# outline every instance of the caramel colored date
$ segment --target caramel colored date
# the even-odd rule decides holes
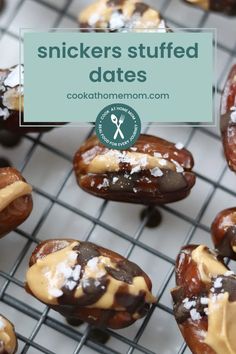
[[[32,210],[33,204],[31,194],[32,188],[25,180],[17,170],[13,168],[8,167],[6,168],[0,168],[0,237],[2,237],[16,228],[27,219],[30,214]]]
[[[74,160],[74,169],[79,186],[89,193],[102,198],[117,201],[145,204],[163,204],[177,201],[186,197],[195,183],[195,176],[191,171],[193,164],[192,154],[185,149],[157,137],[143,134],[139,137],[134,146],[127,150],[121,151],[109,149],[102,145],[95,136],[87,140],[81,147],[75,155]]]
[[[15,354],[17,350],[18,345],[14,327],[12,323],[4,317],[0,315],[0,353],[3,354]]]
[[[224,151],[226,159],[231,170],[236,171],[236,65],[234,65],[228,77],[223,93],[221,103],[221,116],[220,121],[221,133]]]
[[[233,16],[236,15],[236,0],[186,0],[184,1],[190,4],[195,5],[207,11],[213,11],[223,13],[227,15]]]
[[[60,313],[72,322],[79,320],[87,322],[100,327],[108,327],[116,329],[122,328],[130,325],[138,319],[145,316],[151,304],[157,301],[151,292],[152,286],[151,281],[147,275],[135,264],[129,261],[120,255],[112,251],[95,245],[91,243],[65,239],[66,240],[49,240],[42,243],[36,248],[31,257],[27,274],[26,290],[38,299]]]
[[[211,232],[213,241],[216,248],[223,257],[227,257],[231,259],[236,260],[236,208],[230,208],[222,211],[218,214],[212,224],[211,228]]]
[[[236,277],[234,272],[230,271],[216,252],[209,250],[205,245],[191,245],[183,247],[176,261],[176,281],[177,287],[171,291],[174,307],[174,314],[181,332],[188,346],[193,354],[229,354],[236,353],[236,344],[235,340],[236,326],[235,322],[236,310]]]
[[[98,1],[89,6],[80,14],[79,19],[80,27],[82,31],[120,31],[123,29],[135,29],[136,31],[148,29],[164,31],[164,32],[168,31],[164,21],[159,12],[148,5],[137,0],[98,0]]]

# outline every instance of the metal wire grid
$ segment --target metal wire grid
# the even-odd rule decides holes
[[[90,221],[92,225],[86,236],[87,241],[97,224],[98,225],[130,243],[131,244],[125,256],[129,257],[135,246],[139,247],[167,262],[172,266],[158,293],[158,303],[152,307],[147,316],[141,325],[133,340],[131,340],[120,334],[109,330],[105,330],[109,335],[116,339],[125,343],[129,346],[127,353],[146,353],[153,354],[154,352],[139,344],[140,337],[141,338],[156,307],[173,316],[172,309],[162,303],[162,297],[169,284],[170,279],[173,276],[175,260],[171,257],[151,247],[140,241],[140,236],[145,226],[148,216],[141,222],[134,236],[134,238],[100,219],[107,205],[107,201],[104,201],[99,210],[99,214],[95,217],[61,200],[59,196],[69,178],[73,172],[71,167],[55,196],[37,187],[33,187],[35,192],[49,201],[48,205],[44,210],[32,233],[27,233],[19,228],[15,232],[27,241],[9,272],[0,271],[0,276],[5,280],[4,284],[0,290],[0,300],[4,303],[10,306],[35,320],[36,324],[28,338],[21,334],[17,334],[20,341],[24,343],[21,353],[30,353],[30,348],[36,348],[40,353],[53,354],[57,354],[37,343],[35,339],[43,324],[61,333],[74,340],[78,343],[73,354],[78,354],[85,345],[99,353],[112,353],[116,354],[120,352],[103,344],[101,344],[90,339],[91,326],[88,325],[83,333],[72,328],[49,316],[48,317],[49,307],[42,312],[32,307],[7,293],[8,288],[11,283],[23,288],[24,284],[15,277],[18,268],[33,243],[39,243],[40,241],[37,237],[37,232],[44,223],[48,214],[55,204],[57,204]],[[191,228],[185,240],[186,245],[191,241],[197,228],[204,231],[209,232],[209,227],[205,226],[201,221],[202,216],[208,207],[218,188],[219,189],[226,192],[235,197],[236,193],[229,188],[222,185],[221,182],[227,167],[225,164],[216,182],[202,174],[197,173],[197,178],[206,182],[211,185],[211,190],[200,210],[196,218],[192,218],[179,211],[168,206],[161,207],[179,218],[179,221],[184,220],[191,224]],[[41,140],[41,133],[37,136],[25,136],[24,139],[28,140],[33,144],[27,153],[21,166],[22,173],[33,155],[36,149],[40,146],[71,163],[71,156]],[[68,14],[67,11],[73,0],[67,0],[64,7],[60,9],[44,0],[38,0],[37,2],[57,13],[57,18],[53,27],[57,27],[64,15],[74,21],[75,17]],[[26,0],[20,0],[5,27],[0,29],[0,37],[5,33],[16,38],[16,35],[10,32],[9,28],[16,15],[25,1]],[[197,131],[204,133],[217,140],[220,139],[218,134],[205,128],[191,128],[191,132],[188,139],[186,146],[190,144]],[[228,49],[225,45],[221,43],[218,48],[229,54],[229,62],[236,57],[236,46],[232,49]],[[204,27],[210,14],[204,12],[197,27]],[[171,2],[177,0],[166,0],[160,10],[168,22],[168,16],[165,16],[165,11]],[[184,342],[177,354],[185,353],[186,347]],[[178,23],[171,20],[170,22],[177,27],[184,27],[184,23]],[[155,353],[162,354],[158,352],[158,343]],[[217,86],[217,93],[221,89]]]

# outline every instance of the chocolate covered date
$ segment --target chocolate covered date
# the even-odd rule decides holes
[[[236,318],[236,277],[234,272],[230,271],[216,252],[209,250],[205,245],[191,245],[183,248],[178,257],[176,263],[176,279],[177,287],[171,291],[174,305],[174,314],[181,332],[188,346],[193,354],[232,354],[236,353],[236,343],[235,339],[236,327],[235,316]]]
[[[130,325],[138,319],[145,316],[151,304],[155,302],[156,298],[151,293],[152,284],[148,276],[135,264],[129,261],[120,255],[109,250],[88,242],[82,242],[74,240],[67,239],[63,240],[49,240],[42,243],[36,248],[31,257],[29,265],[29,269],[26,276],[26,290],[38,299],[63,315],[72,322],[78,320],[84,321],[100,327],[108,327],[116,329],[122,328]]]
[[[229,15],[236,15],[236,0],[183,0],[186,2],[190,4],[195,5],[201,8],[206,11],[214,11],[222,13]]]
[[[134,146],[127,150],[121,151],[109,149],[100,143],[97,137],[93,136],[84,143],[75,155],[74,160],[74,169],[79,186],[89,193],[102,198],[117,201],[147,204],[161,204],[173,202],[185,198],[189,193],[195,182],[195,176],[191,171],[193,164],[192,154],[180,146],[154,136],[141,134]]]
[[[105,31],[119,31],[123,29],[133,29],[137,30],[148,29],[158,30],[164,32],[168,31],[164,21],[159,12],[148,5],[137,0],[99,0],[86,8],[85,10],[80,13],[79,20],[80,26],[82,31],[92,31],[95,29]]]
[[[222,211],[218,214],[212,224],[211,228],[211,232],[213,241],[216,248],[223,257],[227,257],[231,259],[236,260],[236,208],[230,208]]]
[[[231,170],[236,171],[236,65],[234,65],[228,77],[223,93],[221,103],[221,116],[220,121],[221,133],[224,151],[226,159]]]
[[[11,322],[1,315],[0,316],[0,354],[15,354],[17,350],[17,340],[13,324]]]
[[[20,224],[24,222],[31,213],[33,204],[31,195],[32,187],[30,186],[16,169],[8,167],[4,168],[0,168],[0,237],[2,237],[19,226]]]

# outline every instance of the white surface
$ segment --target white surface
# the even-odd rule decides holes
[[[131,252],[130,259],[140,264],[153,280],[153,287],[156,294],[160,293],[173,268],[172,264],[137,246],[132,247],[132,239],[137,236],[137,231],[140,225],[139,214],[143,207],[119,203],[107,203],[101,215],[100,213],[103,201],[87,194],[77,187],[73,173],[69,175],[72,166],[70,160],[76,150],[88,134],[90,128],[56,129],[44,135],[41,140],[46,146],[37,146],[22,172],[33,185],[54,198],[59,192],[58,201],[72,206],[85,216],[79,215],[57,203],[53,204],[45,196],[34,193],[34,210],[31,216],[19,229],[41,240],[52,237],[77,237],[84,240],[88,235],[90,240],[125,255]],[[199,227],[194,229],[192,223],[200,219],[200,223],[209,227],[216,213],[223,208],[235,205],[235,197],[218,187],[215,191],[210,181],[217,182],[226,165],[222,153],[221,143],[218,137],[210,136],[205,132],[196,130],[188,146],[195,158],[195,170],[209,181],[199,178],[189,198],[183,201],[168,206],[167,210],[162,211],[163,221],[159,228],[153,229],[144,228],[139,237],[139,241],[167,255],[174,260],[180,248],[192,234],[192,243],[205,243],[211,245],[210,234]],[[88,0],[73,0],[68,9],[68,15],[61,16],[60,12],[52,9],[54,5],[61,10],[67,0],[49,0],[50,7],[46,7],[41,1],[29,0],[7,0],[6,10],[0,17],[0,28],[8,27],[6,32],[0,38],[0,67],[12,66],[18,59],[18,42],[17,38],[19,27],[51,27],[58,19],[61,27],[76,27],[78,23],[73,19],[84,6],[92,2]],[[177,354],[183,341],[173,317],[157,307],[138,343],[158,354]],[[203,11],[188,6],[179,0],[171,0],[164,14],[169,20],[170,26],[196,26],[204,15]],[[72,354],[80,339],[80,334],[77,342],[57,332],[43,324],[34,341],[58,354]],[[0,269],[7,273],[11,272],[18,256],[26,245],[28,240],[16,232],[1,241]],[[231,49],[236,47],[235,27],[236,20],[214,14],[210,14],[205,24],[206,27],[218,27],[218,39],[222,45]],[[32,334],[37,321],[6,305],[5,301],[0,303],[0,311],[15,323],[18,333],[28,338]],[[176,142],[187,143],[192,132],[192,128],[159,128],[151,127],[148,132]],[[12,149],[3,149],[0,145],[0,156],[6,156],[20,169],[23,165],[25,157],[32,147],[32,140],[24,139],[19,147]],[[5,292],[41,312],[46,308],[29,295],[18,285],[11,283]],[[220,80],[221,89],[232,58],[221,48],[218,52],[217,76]],[[35,244],[28,248],[25,256],[14,274],[15,278],[23,282],[28,261]],[[126,353],[131,347],[121,339],[111,337],[106,346],[120,353]],[[86,215],[100,218],[101,222],[116,228],[126,234],[128,240],[97,224],[93,229],[93,223],[86,219]],[[116,332],[130,340],[134,339],[143,321],[142,319],[129,328]],[[235,176],[227,170],[219,184],[235,192]],[[162,305],[171,307],[170,288],[174,286],[173,276],[159,300]],[[48,151],[47,146],[51,146],[67,155],[69,159]],[[64,324],[64,319],[53,311],[49,311],[49,316]],[[84,345],[79,353],[92,354],[97,353],[88,346]],[[160,8],[166,4],[166,0],[146,1]],[[29,354],[42,353],[32,347],[28,350]],[[86,329],[85,325],[76,330],[82,335]],[[207,209],[201,214],[205,201],[209,202]],[[24,347],[24,343],[20,341],[19,354]],[[67,180],[61,192],[60,188],[67,176]],[[1,276],[0,287],[6,281]],[[182,220],[182,216],[189,217],[188,221]],[[207,129],[215,133],[219,129]],[[47,213],[43,223],[42,216]],[[134,353],[142,353],[139,349]],[[188,349],[184,352],[189,353]]]

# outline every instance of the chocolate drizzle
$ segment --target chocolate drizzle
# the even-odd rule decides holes
[[[82,242],[72,249],[78,253],[77,260],[77,264],[81,265],[81,271],[80,278],[76,285],[72,290],[65,286],[62,289],[63,295],[57,299],[59,304],[65,306],[69,304],[83,307],[92,305],[99,301],[106,292],[110,282],[106,275],[99,278],[94,278],[82,279],[85,268],[89,260],[102,255],[97,246],[89,242]],[[116,268],[105,266],[105,269],[108,275],[117,280],[124,283],[131,284],[133,283],[133,277],[142,276],[142,270],[134,263],[125,259],[116,263]],[[122,306],[130,313],[142,311],[144,306],[146,313],[145,298],[145,292],[141,292],[137,297],[128,293],[127,285],[124,285],[119,288],[114,298],[114,306]],[[84,293],[81,297],[76,297],[75,292],[79,284],[81,284]],[[74,280],[69,278],[68,281],[72,281]]]
[[[220,276],[216,278],[213,279],[212,286],[213,284],[212,291],[214,288],[214,294],[219,294],[226,293],[226,291],[229,295],[229,301],[231,302],[235,302],[236,300],[236,276],[232,276],[234,275],[230,276]],[[221,284],[221,286],[215,287],[214,284],[216,281],[216,279],[219,279]]]
[[[108,0],[107,3],[107,4],[109,7],[113,7],[114,5],[114,7],[118,6],[122,7],[124,4],[126,0]]]
[[[134,14],[137,13],[141,15],[141,16],[149,9],[149,5],[146,4],[141,2],[137,2],[136,4],[135,2]]]
[[[183,323],[190,318],[191,318],[190,311],[193,307],[196,310],[198,314],[202,317],[206,316],[206,313],[205,309],[209,306],[206,304],[202,304],[201,299],[209,296],[203,292],[199,297],[194,296],[190,298],[186,298],[185,296],[184,289],[181,287],[176,287],[178,288],[173,289],[171,293],[174,305],[173,307],[174,313],[177,323],[181,324]],[[191,304],[195,304],[192,307]]]
[[[95,257],[99,257],[100,255],[100,253],[97,247],[97,246],[92,243],[88,242],[80,242],[78,246],[74,247],[73,250],[78,252],[78,264],[79,264],[83,267],[86,265],[89,260]]]
[[[133,280],[134,277],[143,275],[141,270],[137,265],[132,262],[125,260],[123,261],[118,263],[116,268],[107,267],[105,268],[108,274],[109,274],[115,279],[119,281],[126,282],[124,283],[132,284]]]
[[[216,11],[218,12],[222,12],[229,15],[236,15],[236,1],[234,0],[209,0],[209,6],[210,10]]]

